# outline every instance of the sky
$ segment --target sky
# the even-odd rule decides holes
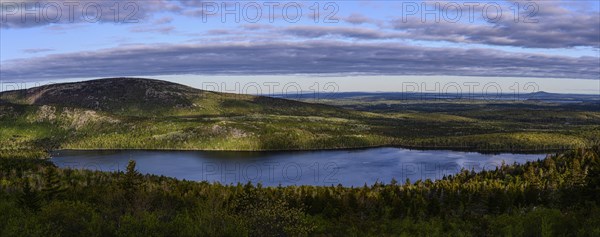
[[[433,1],[221,1],[165,0],[124,1],[118,0],[0,0],[0,90],[58,82],[110,77],[144,77],[162,79],[213,90],[268,91],[275,85],[279,91],[292,87],[304,91],[393,91],[416,91],[447,90],[456,85],[463,91],[485,92],[491,88],[507,93],[537,90],[564,93],[600,94],[600,1],[591,0],[563,1]]]

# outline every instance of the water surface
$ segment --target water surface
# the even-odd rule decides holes
[[[108,171],[124,171],[129,160],[135,160],[140,173],[162,175],[187,180],[217,182],[225,184],[251,183],[261,183],[266,186],[289,185],[314,185],[327,186],[341,184],[345,186],[361,186],[365,184],[371,185],[377,182],[389,183],[394,178],[403,183],[407,178],[413,181],[420,179],[439,179],[446,175],[454,174],[463,169],[479,171],[483,169],[490,170],[504,163],[510,164],[543,159],[546,155],[534,154],[482,154],[478,153],[440,150],[413,150],[398,148],[373,148],[358,150],[309,151],[275,152],[217,152],[195,151],[155,151],[133,150],[109,151],[81,151],[63,150],[53,152],[51,161],[62,168],[69,168]]]

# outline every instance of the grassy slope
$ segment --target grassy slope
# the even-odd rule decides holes
[[[531,105],[502,107],[488,110],[485,104],[455,102],[453,106],[472,106],[467,109],[448,110],[452,105],[420,105],[422,109],[440,107],[435,111],[418,110],[419,105],[399,107],[389,106],[385,109],[364,109],[359,106],[378,106],[382,104],[352,106],[342,104],[346,109],[333,106],[262,97],[209,92],[163,81],[121,78],[52,85],[26,90],[0,93],[0,145],[0,156],[11,153],[15,150],[33,152],[56,148],[73,149],[183,149],[206,150],[269,150],[292,149],[327,149],[395,145],[430,148],[459,148],[481,150],[543,150],[590,145],[599,137],[600,112],[578,110],[572,111],[546,107],[538,108]]]

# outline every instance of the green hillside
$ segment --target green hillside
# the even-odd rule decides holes
[[[379,146],[397,146],[427,148],[462,149],[485,151],[543,151],[590,146],[600,139],[600,113],[596,111],[572,110],[550,107],[539,108],[528,104],[490,110],[481,102],[471,102],[480,108],[458,112],[415,110],[418,105],[411,104],[411,109],[400,109],[396,106],[387,111],[380,109],[371,111],[352,108],[257,96],[210,92],[164,81],[132,78],[115,78],[72,83],[56,84],[23,90],[0,93],[0,156],[41,156],[51,149],[147,149],[226,150],[290,150],[351,148]],[[465,102],[447,102],[446,109],[459,104],[463,107]],[[428,107],[427,103],[423,102],[422,107]],[[563,118],[569,118],[567,124]]]

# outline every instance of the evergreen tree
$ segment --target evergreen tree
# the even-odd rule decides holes
[[[41,197],[38,192],[37,192],[31,188],[28,178],[24,182],[23,190],[21,194],[18,198],[18,204],[27,208],[34,211],[38,211],[40,208]]]
[[[141,182],[142,175],[135,169],[136,163],[134,160],[130,160],[126,169],[126,172],[124,176],[122,181],[121,186],[124,192],[124,200],[126,205],[126,209],[130,210],[134,210],[134,203],[135,203]]]
[[[60,178],[57,173],[57,168],[53,167],[48,167],[45,172],[44,175],[44,186],[42,189],[42,194],[45,200],[49,201],[55,198],[65,191],[65,189],[61,184]]]

